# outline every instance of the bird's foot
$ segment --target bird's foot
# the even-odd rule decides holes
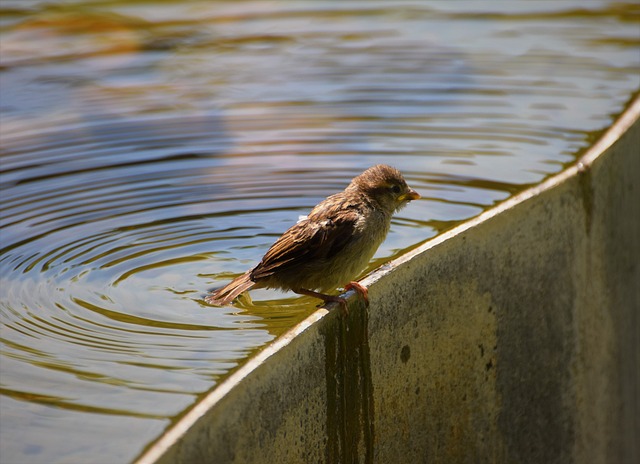
[[[293,292],[300,294],[309,296],[323,300],[323,305],[330,302],[334,302],[340,304],[342,316],[348,316],[347,300],[339,296],[329,295],[305,289],[298,289]]]
[[[352,290],[356,291],[364,300],[366,305],[368,306],[369,304],[368,291],[367,287],[364,286],[358,282],[354,281],[352,281],[347,284],[344,288],[345,291]]]

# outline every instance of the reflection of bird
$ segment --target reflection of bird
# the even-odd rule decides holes
[[[354,178],[344,191],[330,196],[315,207],[308,216],[287,230],[271,247],[257,266],[205,298],[206,303],[219,306],[229,304],[240,294],[252,288],[271,288],[285,290],[322,299],[324,302],[337,301],[344,305],[344,299],[318,292],[332,291],[357,276],[366,266],[389,231],[392,214],[412,200],[420,198],[419,194],[408,186],[400,172],[396,169],[385,165],[375,165]],[[351,282],[345,288],[353,288],[360,291],[367,300],[366,289],[356,282]]]

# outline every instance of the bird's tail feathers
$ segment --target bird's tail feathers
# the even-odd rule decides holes
[[[225,306],[231,304],[235,298],[255,285],[255,283],[250,278],[250,271],[247,271],[246,273],[236,278],[224,287],[215,291],[211,294],[205,297],[205,302],[211,305],[218,306]]]

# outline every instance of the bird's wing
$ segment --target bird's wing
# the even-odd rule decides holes
[[[261,261],[251,273],[251,279],[255,281],[261,278],[270,276],[278,271],[285,270],[302,263],[320,259],[329,259],[342,251],[353,235],[357,223],[360,218],[358,211],[353,209],[347,209],[335,214],[322,218],[312,216],[299,222],[284,233],[270,248]]]

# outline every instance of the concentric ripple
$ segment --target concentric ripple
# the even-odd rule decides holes
[[[467,2],[171,2],[66,1],[58,5],[42,1],[2,1],[1,125],[0,309],[2,325],[0,449],[6,462],[130,462],[165,427],[251,354],[315,309],[315,300],[267,291],[252,292],[253,300],[228,309],[206,307],[202,295],[255,264],[272,242],[320,200],[346,186],[350,179],[375,162],[394,164],[423,196],[395,217],[391,232],[368,269],[373,268],[559,170],[591,143],[639,88],[638,9],[634,2],[507,2],[471,4]]]

